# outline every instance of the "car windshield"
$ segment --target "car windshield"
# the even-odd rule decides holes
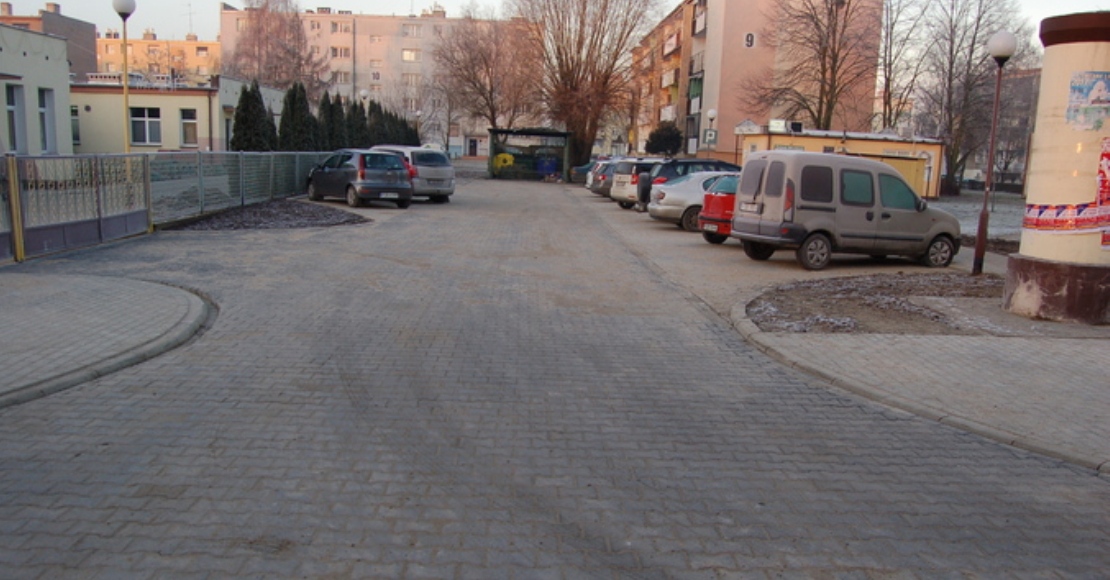
[[[450,162],[446,155],[440,152],[432,151],[419,151],[412,154],[414,164],[426,166],[449,166]]]
[[[384,169],[389,170],[404,169],[404,165],[401,158],[397,155],[387,154],[368,153],[363,155],[363,166],[369,169]]]

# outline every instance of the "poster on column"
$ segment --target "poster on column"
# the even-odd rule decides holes
[[[1096,202],[1098,209],[1098,221],[1101,228],[1101,239],[1102,249],[1110,251],[1110,137],[1102,138],[1102,145],[1097,177],[1098,188]]]
[[[1073,73],[1066,113],[1066,123],[1076,130],[1085,131],[1100,131],[1109,120],[1110,114],[1110,71],[1083,71]]]

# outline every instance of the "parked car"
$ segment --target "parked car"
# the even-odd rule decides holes
[[[706,241],[713,244],[723,244],[729,237],[735,202],[735,195],[740,178],[739,174],[732,173],[716,180],[710,188],[704,193],[702,208],[698,217],[698,227]]]
[[[642,174],[648,172],[654,164],[664,160],[661,158],[625,158],[617,161],[614,168],[613,184],[609,195],[622,209],[631,209],[638,201],[638,191],[637,186]]]
[[[455,190],[455,170],[446,154],[439,150],[413,146],[387,145],[377,145],[370,150],[391,152],[403,157],[413,170],[412,180],[414,197],[426,197],[436,203],[448,203]]]
[[[649,203],[652,197],[652,191],[654,187],[679,177],[693,173],[709,171],[740,171],[740,166],[727,162],[714,159],[690,158],[668,159],[653,165],[649,172],[648,180],[641,177],[638,181],[638,196],[641,203]]]
[[[412,179],[402,157],[390,152],[359,149],[343,149],[335,152],[311,170],[308,177],[307,188],[309,200],[319,200],[329,197],[345,198],[350,207],[357,207],[369,200],[381,200],[393,202],[401,209],[409,207],[413,193]]]
[[[571,183],[585,183],[587,188],[589,187],[589,177],[592,173],[594,169],[603,159],[594,159],[587,163],[582,165],[572,167],[570,178],[571,178]]]
[[[609,197],[613,181],[613,173],[616,165],[615,161],[601,161],[595,168],[591,175],[589,183],[589,188],[591,192],[602,196]]]
[[[766,260],[778,249],[794,249],[799,263],[806,269],[817,270],[826,267],[833,252],[866,254],[882,258],[889,254],[914,257],[929,267],[947,267],[960,247],[960,228],[957,219],[946,212],[933,208],[915,194],[896,169],[882,162],[843,155],[789,151],[766,151],[750,154],[741,177],[731,227],[731,236],[740,239],[747,255],[754,260]]]
[[[688,174],[671,179],[652,188],[652,198],[648,206],[648,214],[654,219],[674,223],[687,231],[698,231],[698,219],[707,189],[722,177],[734,173],[715,171],[706,171]]]

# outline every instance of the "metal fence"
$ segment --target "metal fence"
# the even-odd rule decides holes
[[[34,157],[8,156],[0,166],[0,224],[0,260],[17,260],[101,243],[150,231],[155,226],[302,193],[311,167],[327,156],[326,152],[296,153],[252,153],[198,152],[194,153],[170,153]]]

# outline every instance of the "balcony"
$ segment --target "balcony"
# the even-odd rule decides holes
[[[689,63],[689,76],[693,77],[702,75],[705,69],[704,62],[704,51],[696,54],[691,57]]]
[[[662,53],[664,57],[674,53],[679,48],[680,36],[676,33],[666,38],[663,44]]]
[[[695,14],[693,21],[693,28],[692,32],[693,36],[701,36],[705,34],[707,26],[707,12],[703,9]]]
[[[678,69],[670,69],[662,74],[661,88],[667,88],[676,85],[678,82]]]

